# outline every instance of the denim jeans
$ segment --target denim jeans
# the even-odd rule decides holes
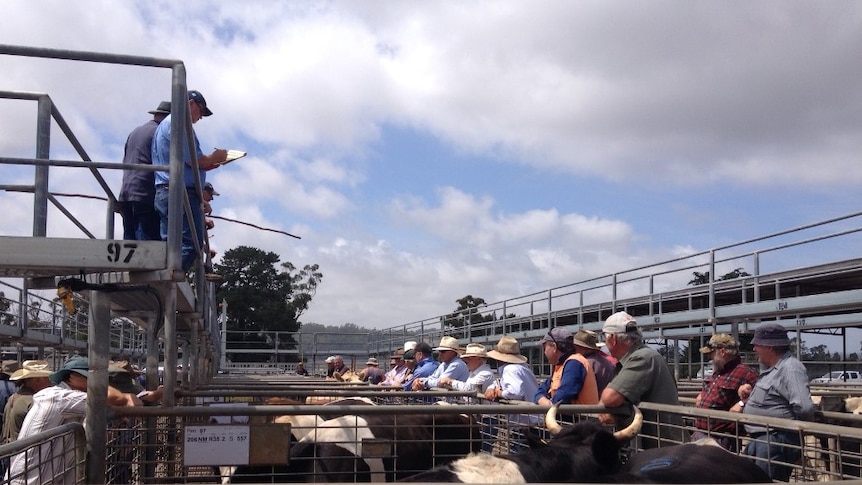
[[[767,473],[773,480],[788,481],[792,471],[791,465],[797,463],[801,457],[800,440],[797,433],[776,431],[772,431],[767,434],[753,434],[751,439],[743,454],[759,458],[754,462]]]
[[[184,212],[185,211],[181,211],[182,217],[182,240],[181,244],[182,260],[182,267],[183,271],[188,271],[193,264],[197,256],[189,224]],[[168,229],[168,196],[169,192],[167,188],[157,188],[155,199],[155,206],[160,218],[160,235],[163,240],[167,241]],[[187,192],[199,245],[202,246],[204,229],[203,216],[201,205],[201,201],[194,189],[189,188],[185,191]]]

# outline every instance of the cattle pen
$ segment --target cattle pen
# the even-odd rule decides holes
[[[110,419],[106,442],[105,483],[275,483],[301,481],[394,481],[473,452],[496,455],[522,451],[526,429],[534,429],[542,439],[552,439],[543,421],[548,407],[522,403],[495,403],[483,400],[474,393],[439,390],[424,392],[384,391],[369,385],[340,383],[296,376],[247,375],[218,377],[204,389],[179,392],[177,407],[124,408]],[[858,481],[862,467],[862,432],[857,415],[825,411],[819,423],[757,418],[684,406],[671,406],[643,403],[641,407],[659,418],[658,428],[660,437],[669,436],[675,428],[691,431],[694,417],[758,423],[799,434],[803,459],[796,463],[780,464],[793,467],[791,481]],[[81,424],[70,424],[39,437],[0,446],[0,460],[23,452],[32,454],[40,472],[58,476],[72,468],[78,470],[76,483],[84,483],[87,445]],[[558,410],[564,424],[593,420],[602,407],[562,405]],[[350,451],[336,456],[313,447],[296,456],[298,440],[335,444],[339,449]],[[623,448],[623,457],[639,451],[642,442],[656,437],[642,433]],[[664,437],[661,446],[669,450],[679,442]],[[732,437],[743,444],[750,438],[741,435]],[[714,481],[706,478],[691,480],[699,484]],[[2,483],[18,483],[14,477],[6,477]],[[40,476],[40,481],[50,481],[50,476]],[[415,428],[420,421],[424,429]]]

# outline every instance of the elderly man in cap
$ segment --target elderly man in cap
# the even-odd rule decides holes
[[[438,352],[438,358],[440,363],[431,375],[426,378],[415,379],[412,386],[413,390],[418,390],[429,389],[435,387],[440,387],[440,379],[445,377],[456,380],[466,380],[469,374],[466,364],[459,356],[459,347],[458,340],[450,336],[443,336],[439,345],[432,349]]]
[[[763,369],[754,385],[744,384],[739,389],[741,400],[731,411],[737,411],[741,408],[744,414],[796,420],[812,420],[816,409],[811,398],[808,377],[804,365],[792,355],[787,330],[779,324],[766,324],[756,329],[752,344]],[[773,480],[788,481],[792,470],[791,465],[800,459],[800,443],[798,431],[782,431],[774,427],[767,428],[757,424],[745,424],[745,428],[752,439],[744,451],[745,454],[756,458],[756,464],[766,471]]]
[[[600,349],[597,334],[589,330],[581,329],[573,336],[573,341],[577,353],[584,356],[589,362],[596,377],[597,388],[599,397],[615,374],[615,362],[606,354]]]
[[[483,394],[491,383],[494,381],[495,375],[493,371],[487,363],[487,353],[486,349],[483,345],[476,343],[471,343],[466,346],[465,350],[460,357],[465,363],[469,372],[465,380],[461,380],[448,376],[441,377],[437,382],[440,387],[448,388],[459,391],[476,391]]]
[[[403,386],[404,391],[410,391],[424,388],[424,383],[428,377],[434,373],[440,364],[433,359],[433,354],[431,346],[426,342],[419,342],[412,349],[405,352],[405,361],[412,362],[412,373]]]
[[[625,405],[636,405],[643,401],[662,404],[679,405],[678,393],[673,374],[664,357],[644,343],[643,336],[634,317],[622,311],[612,314],[605,322],[602,329],[607,347],[612,356],[618,360],[620,368],[617,374],[601,394],[601,404],[608,408],[615,408]],[[671,413],[659,413],[643,410],[644,422],[640,435],[642,448],[652,448],[684,442],[681,430],[682,421],[679,415]],[[604,424],[616,424],[618,428],[627,425],[631,420],[630,416],[603,414],[599,417]],[[658,426],[659,417],[661,422],[671,426]]]
[[[534,402],[541,405],[548,405],[560,403],[573,404],[598,404],[598,392],[596,378],[591,365],[584,356],[576,353],[572,333],[561,327],[554,327],[540,341],[545,355],[552,367],[552,375],[540,385],[534,397]]]
[[[22,363],[21,368],[14,372],[9,380],[18,386],[17,390],[9,399],[6,404],[3,415],[2,435],[0,433],[0,443],[8,443],[17,439],[27,413],[32,406],[34,394],[54,384],[48,378],[53,372],[46,361],[39,360],[27,360]]]
[[[203,247],[204,223],[202,208],[202,200],[196,188],[191,154],[188,146],[183,139],[182,150],[184,164],[184,189],[188,196],[197,240],[197,246]],[[172,115],[168,115],[158,126],[153,137],[152,148],[152,159],[153,165],[169,166],[172,123]],[[155,172],[155,205],[160,217],[160,235],[162,240],[167,240],[168,226],[169,172]],[[202,152],[196,135],[192,129],[196,154],[198,173],[201,184],[206,184],[206,171],[216,167],[225,162],[227,157],[227,150],[217,149],[207,156]],[[187,218],[181,209],[182,221],[171,221],[175,224],[182,224],[182,269],[188,272],[197,257],[195,244]],[[208,107],[205,99],[199,91],[191,90],[188,93],[188,111],[193,124],[203,118],[213,114]],[[181,125],[186,121],[180,120]]]
[[[25,418],[19,434],[19,440],[59,426],[65,422],[84,419],[87,408],[87,381],[89,373],[88,361],[86,357],[76,356],[67,360],[59,371],[53,373],[48,377],[55,386],[50,386],[34,394],[32,406]],[[66,453],[51,453],[51,443],[43,443],[40,450],[17,454],[12,458],[9,473],[15,483],[42,483],[46,477],[54,477],[53,483],[73,483],[75,478],[74,451],[68,449]],[[125,394],[108,385],[107,404],[114,407],[131,406],[141,406],[140,400],[132,394]],[[57,470],[66,470],[66,476],[57,476]]]
[[[155,187],[155,181],[154,172],[141,170],[128,169],[123,172],[121,189],[118,197],[123,223],[123,239],[130,240],[161,240],[159,229],[159,215],[154,207]],[[152,141],[159,123],[170,114],[171,104],[167,101],[162,101],[155,110],[148,112],[153,115],[153,119],[134,129],[128,136],[125,145],[123,163],[152,165]]]
[[[757,374],[747,366],[742,363],[738,354],[739,346],[738,341],[728,334],[720,333],[712,336],[706,346],[700,348],[700,352],[707,355],[713,362],[714,371],[711,377],[704,381],[702,391],[697,395],[695,403],[697,408],[728,411],[740,401],[739,389],[743,384],[753,385],[757,379]],[[737,452],[737,428],[735,422],[715,419],[696,418],[694,422],[696,430],[692,434],[692,441],[696,441],[710,436],[726,449],[733,452]]]
[[[335,370],[335,356],[329,356],[324,361],[327,367],[326,377],[329,378],[333,378],[333,374]]]

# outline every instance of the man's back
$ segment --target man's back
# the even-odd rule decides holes
[[[152,164],[152,140],[158,124],[155,120],[151,120],[132,130],[127,139],[123,164]],[[132,201],[153,203],[155,192],[154,172],[140,170],[124,170],[122,185],[118,198],[119,202]]]

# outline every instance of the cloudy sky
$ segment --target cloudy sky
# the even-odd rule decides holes
[[[297,266],[319,263],[325,279],[303,321],[385,327],[452,311],[458,298],[470,293],[491,302],[651,263],[858,211],[862,171],[862,61],[862,6],[855,2],[515,1],[340,2],[238,1],[59,1],[6,0],[0,43],[183,59],[190,88],[201,90],[215,114],[195,125],[203,147],[247,149],[249,157],[208,174],[219,192],[214,213],[299,235],[300,240],[219,220],[212,236],[218,250],[249,244],[275,253]],[[0,89],[49,93],[93,160],[120,162],[125,138],[161,100],[170,99],[170,71],[0,56]],[[35,104],[0,99],[0,154],[32,157],[35,137]],[[0,192],[0,234],[30,235],[32,203],[29,196]],[[98,194],[98,188],[84,170],[52,171],[51,191]],[[104,234],[104,206],[91,200],[65,200],[96,235]],[[3,184],[32,184],[32,169],[0,165]],[[49,235],[78,237],[82,234],[53,211],[49,216]],[[54,129],[53,158],[76,158]],[[118,193],[120,171],[104,171]]]

